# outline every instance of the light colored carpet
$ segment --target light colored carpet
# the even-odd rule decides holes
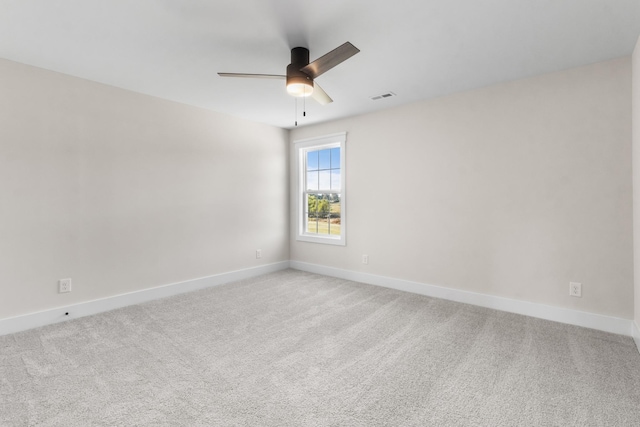
[[[640,356],[630,338],[292,270],[288,270],[252,279],[7,336],[0,337],[0,426],[482,426],[640,426]]]

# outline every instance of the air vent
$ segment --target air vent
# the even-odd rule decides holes
[[[391,92],[388,92],[383,94],[371,97],[372,100],[376,100],[397,96],[395,93]]]

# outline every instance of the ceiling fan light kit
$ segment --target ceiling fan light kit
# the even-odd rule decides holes
[[[303,80],[299,77],[292,77],[287,79],[287,92],[291,95],[295,97],[307,97],[313,94],[313,83],[307,80]]]

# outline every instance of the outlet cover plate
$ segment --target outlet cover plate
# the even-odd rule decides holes
[[[59,282],[59,293],[66,293],[71,292],[72,288],[72,281],[71,277],[66,279],[60,279]]]
[[[581,297],[581,283],[575,282],[570,282],[569,287],[569,295],[572,296],[577,297]]]

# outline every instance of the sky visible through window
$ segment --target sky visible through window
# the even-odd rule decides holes
[[[340,148],[333,148],[331,149],[325,149],[307,152],[307,191],[313,191],[340,190],[341,181],[340,170]]]

